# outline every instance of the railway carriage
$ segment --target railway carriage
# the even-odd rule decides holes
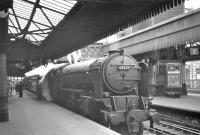
[[[36,94],[37,94],[38,88],[37,90],[38,84],[38,82],[40,78],[40,75],[31,75],[33,76],[28,76],[23,79],[24,89],[25,89]]]

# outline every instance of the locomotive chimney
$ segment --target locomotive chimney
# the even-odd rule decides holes
[[[122,49],[119,49],[115,50],[111,50],[109,51],[109,55],[118,54],[122,54],[120,55],[124,54],[124,50]]]

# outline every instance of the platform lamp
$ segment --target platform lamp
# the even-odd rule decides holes
[[[8,105],[7,85],[7,50],[9,41],[8,36],[8,18],[9,12],[8,14],[8,9],[13,7],[13,0],[1,0],[0,3],[0,122],[8,121],[9,120]]]

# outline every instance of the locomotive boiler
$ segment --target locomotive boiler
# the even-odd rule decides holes
[[[143,95],[138,94],[143,89],[140,89],[138,83],[142,81],[140,75],[141,69],[135,59],[121,51],[119,52],[112,52],[109,56],[101,58],[96,59],[92,59],[84,61],[74,64],[65,66],[51,71],[48,75],[50,93],[53,99],[58,103],[77,112],[81,113],[96,121],[103,123],[110,127],[122,127],[130,133],[135,133],[142,134],[143,130],[143,126],[142,122],[147,120],[151,120],[151,122],[157,120],[157,114],[155,111],[151,111],[147,106],[147,97],[143,97]]]

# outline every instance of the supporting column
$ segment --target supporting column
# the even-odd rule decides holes
[[[7,12],[9,7],[9,3],[10,1],[12,6],[12,1],[5,0],[7,1],[1,1],[0,4],[0,10],[1,14],[0,15],[0,122],[8,121],[9,119],[8,106],[8,102],[7,85],[7,54],[8,36],[8,12]]]
[[[7,57],[5,53],[0,53],[0,122],[7,121],[9,120],[8,106],[8,102],[7,87]]]

